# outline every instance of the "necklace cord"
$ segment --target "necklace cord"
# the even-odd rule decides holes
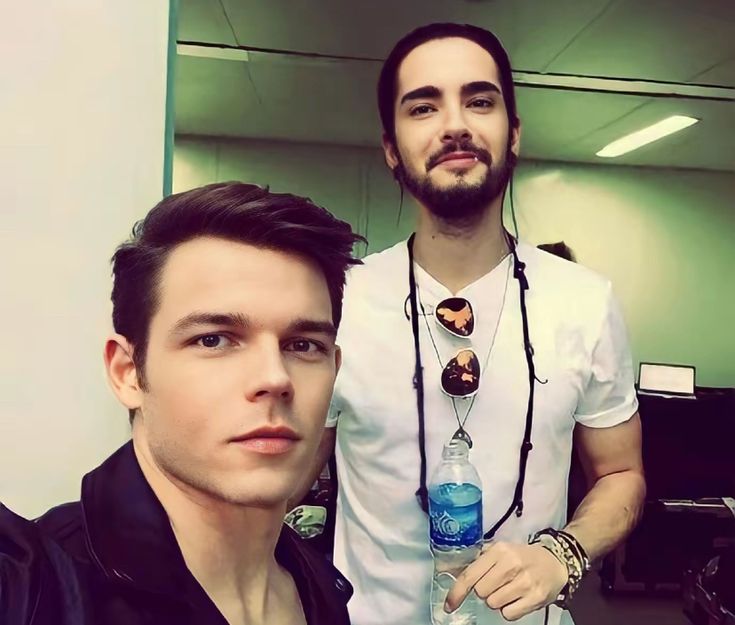
[[[525,423],[524,435],[519,454],[519,476],[516,485],[512,502],[506,512],[484,536],[485,541],[492,539],[499,528],[504,524],[514,511],[517,517],[522,516],[524,507],[523,494],[528,457],[533,447],[531,440],[533,417],[533,407],[536,375],[533,357],[533,350],[530,340],[525,293],[530,288],[525,273],[525,264],[517,258],[515,242],[513,241],[510,246],[514,260],[514,277],[519,281],[519,294],[523,331],[524,350],[528,371],[529,391]]]
[[[409,282],[410,290],[409,295],[411,311],[411,321],[413,333],[415,354],[415,367],[413,379],[413,384],[416,394],[418,417],[418,432],[420,459],[420,487],[415,493],[420,506],[424,512],[428,514],[428,490],[426,484],[426,475],[427,471],[426,460],[425,436],[424,399],[423,370],[420,351],[418,314],[416,287],[413,258],[413,242],[415,237],[415,233],[410,236],[408,243],[409,267]]]
[[[523,493],[528,457],[533,447],[531,442],[534,395],[536,375],[533,359],[533,350],[530,340],[525,294],[529,287],[525,271],[526,266],[517,256],[515,239],[505,232],[513,259],[514,278],[519,281],[519,293],[523,330],[524,351],[528,370],[529,390],[523,441],[519,453],[519,474],[512,501],[508,509],[484,536],[484,540],[490,540],[515,510],[517,517],[523,516]],[[416,391],[418,422],[418,436],[420,459],[420,486],[416,493],[417,500],[423,511],[428,513],[428,491],[426,483],[426,462],[423,370],[420,351],[417,292],[413,254],[414,232],[407,241],[409,268],[409,300],[411,311],[411,321],[414,340],[415,362],[413,385]]]

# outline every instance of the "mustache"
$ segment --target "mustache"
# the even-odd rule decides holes
[[[465,152],[472,153],[479,161],[484,163],[489,167],[493,159],[488,151],[477,146],[469,139],[466,139],[446,144],[444,147],[432,155],[427,159],[426,166],[427,171],[435,167],[440,159],[449,154],[455,152]]]

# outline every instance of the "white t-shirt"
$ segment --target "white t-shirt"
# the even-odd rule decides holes
[[[408,296],[408,255],[405,241],[365,259],[365,265],[352,268],[348,276],[339,340],[344,356],[326,426],[338,425],[336,452],[339,484],[334,562],[355,587],[348,607],[354,625],[429,625],[429,593],[433,563],[428,547],[428,520],[415,499],[420,473],[416,395],[412,383],[415,360]],[[583,266],[571,263],[521,242],[516,253],[525,264],[530,288],[526,293],[529,328],[537,376],[548,383],[535,385],[533,431],[524,489],[524,513],[519,519],[514,513],[495,535],[499,539],[523,543],[538,529],[564,526],[573,429],[576,422],[592,427],[610,427],[627,420],[638,410],[631,362],[624,324],[609,282]],[[455,338],[437,326],[432,313],[426,318],[441,358],[440,364],[422,317],[419,326],[425,395],[425,441],[428,481],[441,456],[442,446],[459,427],[450,400],[439,388],[442,366],[463,346],[471,344],[483,366],[501,309],[497,335],[486,366],[482,367],[479,391],[465,426],[475,443],[469,455],[483,483],[483,518],[486,532],[510,506],[518,476],[519,450],[523,437],[528,397],[528,372],[524,353],[518,282],[512,275],[510,256],[493,270],[456,294],[472,302],[476,326],[470,339]],[[453,293],[416,265],[418,291],[426,312]],[[478,625],[505,623],[500,614],[481,605]],[[517,622],[527,625],[544,624],[541,611]],[[465,416],[469,399],[456,400],[460,418]],[[561,611],[553,607],[548,624],[559,624]]]

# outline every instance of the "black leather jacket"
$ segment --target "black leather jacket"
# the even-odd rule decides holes
[[[127,443],[83,479],[81,501],[55,507],[34,522],[23,519],[0,504],[0,624],[5,625],[200,625],[227,625],[226,621],[187,568],[165,512],[146,481],[136,460],[131,443]],[[308,625],[349,625],[346,604],[352,593],[351,586],[327,560],[303,543],[293,531],[284,525],[276,550],[276,558],[291,574],[298,589]]]

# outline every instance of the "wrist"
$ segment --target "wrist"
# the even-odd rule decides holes
[[[535,543],[531,543],[530,546],[535,548],[544,554],[544,557],[555,564],[550,565],[556,572],[556,574],[551,573],[549,577],[551,582],[553,580],[556,591],[555,597],[567,585],[569,576],[566,565],[561,557],[555,553],[553,549],[545,545],[540,542]]]
[[[585,551],[576,539],[567,533],[548,528],[538,532],[530,539],[529,544],[537,544],[549,551],[560,563],[565,568],[567,580],[561,591],[554,602],[558,606],[567,609],[569,601],[579,585],[583,576],[590,568],[590,563]]]

